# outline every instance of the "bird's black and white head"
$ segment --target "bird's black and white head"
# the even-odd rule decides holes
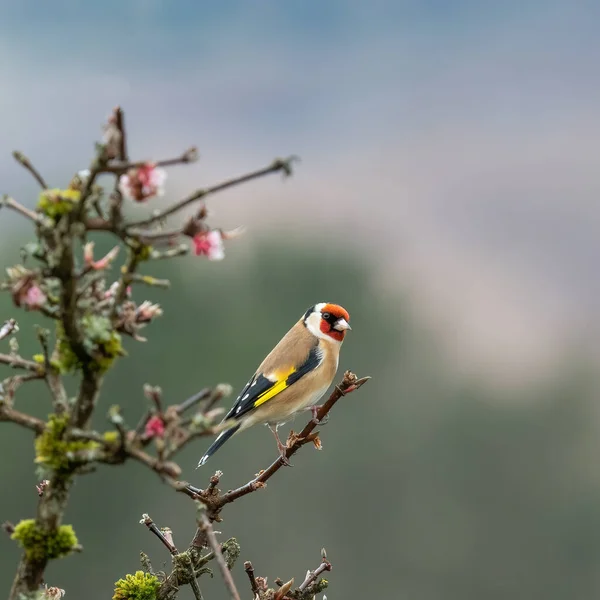
[[[349,314],[344,308],[339,305],[330,303],[318,303],[307,310],[303,318],[304,324],[316,337],[327,340],[332,340],[341,343],[344,339],[347,330],[351,330],[349,323],[350,318]]]

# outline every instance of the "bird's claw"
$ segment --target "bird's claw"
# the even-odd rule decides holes
[[[287,457],[286,453],[287,451],[287,447],[283,444],[278,444],[279,454],[280,452],[280,458],[284,466],[293,467],[293,466]]]
[[[318,412],[321,407],[320,405],[309,407],[312,413],[312,417],[311,421],[315,426],[324,425],[329,422],[329,414],[326,414],[320,421],[318,417]]]

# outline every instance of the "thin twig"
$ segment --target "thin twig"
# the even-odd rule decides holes
[[[158,288],[163,289],[169,289],[171,285],[170,281],[166,279],[158,279],[151,276],[134,273],[130,275],[130,283],[142,283],[149,286]]]
[[[35,168],[30,161],[25,155],[18,151],[13,151],[13,157],[25,168],[29,171],[39,184],[42,189],[48,189],[48,186],[43,178],[40,174]]]
[[[14,332],[18,332],[19,330],[16,320],[11,318],[11,319],[7,320],[0,329],[0,340],[5,338]]]
[[[168,259],[176,257],[185,255],[189,253],[189,247],[185,244],[181,244],[176,247],[167,249],[163,251],[153,250],[151,253],[150,258],[153,260]]]
[[[188,398],[176,406],[176,411],[179,415],[198,403],[210,396],[212,391],[211,388],[204,388],[192,396]]]
[[[128,162],[117,164],[113,163],[102,167],[100,173],[109,173],[117,175],[120,175],[125,173],[131,169],[137,169],[145,166],[151,164],[157,167],[166,167],[192,163],[196,161],[199,156],[196,147],[191,147],[178,157],[156,161],[144,161]]]
[[[326,571],[331,571],[332,567],[331,563],[324,558],[322,562],[319,566],[315,571],[310,571],[307,576],[303,582],[299,587],[299,591],[303,591],[314,581],[318,578],[320,574]]]
[[[24,359],[22,357],[14,355],[0,354],[0,364],[5,364],[12,368],[23,369],[34,372],[35,373],[39,373],[43,371],[43,367],[39,364],[35,362]]]
[[[189,584],[194,594],[196,600],[204,600],[196,577],[196,573],[194,567],[191,557],[187,553],[187,559],[189,566],[190,575],[190,579]]]
[[[153,521],[148,514],[143,513],[140,523],[141,523],[147,526],[147,527],[165,546],[173,556],[178,555],[178,550],[167,538],[161,531]]]
[[[103,231],[112,233],[120,239],[125,240],[126,238],[125,232],[123,231],[110,220],[98,217],[86,217],[85,224],[87,231]]]
[[[291,174],[291,164],[293,157],[283,160],[278,158],[269,166],[241,176],[233,178],[208,188],[198,190],[182,200],[146,219],[127,224],[127,230],[140,227],[144,227],[163,220],[168,216],[182,209],[200,199],[206,196],[223,190],[264,176],[273,173],[281,171],[287,174]]]
[[[258,586],[255,578],[253,566],[249,560],[244,563],[244,569],[248,576],[254,600],[260,597],[259,592]]]
[[[121,107],[117,107],[114,111],[115,120],[115,124],[121,135],[120,137],[119,152],[119,159],[123,161],[128,161],[126,133],[124,119],[124,113]]]
[[[224,383],[219,383],[216,387],[204,406],[202,408],[202,412],[206,414],[218,403],[225,397],[231,395],[233,389],[231,385]]]
[[[134,430],[134,439],[139,437],[144,431],[147,422],[152,416],[154,411],[148,410],[140,419]]]
[[[179,489],[179,485],[176,480],[181,474],[181,469],[177,464],[169,461],[161,461],[140,449],[130,445],[126,450],[128,456],[136,460],[157,473],[163,480],[176,489]]]
[[[149,244],[158,242],[169,243],[173,243],[183,232],[183,227],[168,230],[148,231],[129,231],[128,235],[138,238],[143,244]]]
[[[45,428],[45,424],[42,420],[22,412],[16,410],[8,406],[4,403],[0,403],[0,421],[11,422],[29,429],[33,431],[37,434],[39,434],[43,432]]]
[[[108,464],[122,464],[126,459],[131,458],[139,462],[158,474],[163,480],[177,491],[181,491],[183,485],[177,479],[181,474],[181,469],[176,463],[168,461],[161,461],[155,457],[145,452],[136,446],[129,443],[123,448],[119,448],[117,452],[111,451],[111,445],[99,434],[93,431],[85,430],[78,428],[72,428],[69,437],[72,439],[78,439],[94,441],[101,445],[107,451],[95,457],[97,461]]]
[[[128,257],[126,263],[122,269],[122,275],[118,282],[117,289],[114,295],[114,303],[111,312],[111,318],[113,321],[117,318],[119,310],[127,294],[127,288],[130,282],[130,278],[138,266],[140,261],[140,256],[137,250],[133,248],[130,248]]]
[[[216,426],[210,426],[204,428],[191,431],[184,430],[180,435],[175,443],[172,444],[169,448],[165,450],[164,455],[165,460],[180,452],[184,448],[192,441],[201,437],[214,436],[217,432]],[[185,419],[181,423],[180,425],[188,425],[193,421]]]
[[[153,386],[149,384],[144,384],[143,389],[144,394],[147,399],[151,400],[154,404],[156,409],[159,414],[163,414],[162,397],[162,389],[158,386]]]
[[[241,600],[228,567],[222,553],[220,545],[218,542],[210,521],[202,507],[199,509],[198,525],[199,529],[204,533],[215,555],[215,558],[220,569],[224,580],[231,596],[232,600]]]
[[[5,206],[17,212],[38,224],[45,222],[45,221],[42,215],[31,210],[22,205],[10,196],[4,195],[0,200],[0,207]]]

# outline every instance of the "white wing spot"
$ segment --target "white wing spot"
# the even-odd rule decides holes
[[[249,397],[249,393],[246,393],[242,399],[242,401],[244,401],[248,399]]]

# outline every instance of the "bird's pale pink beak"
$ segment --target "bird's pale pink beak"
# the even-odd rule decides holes
[[[351,330],[351,328],[349,324],[344,318],[339,318],[336,322],[334,326],[334,329],[341,331],[347,330]]]

